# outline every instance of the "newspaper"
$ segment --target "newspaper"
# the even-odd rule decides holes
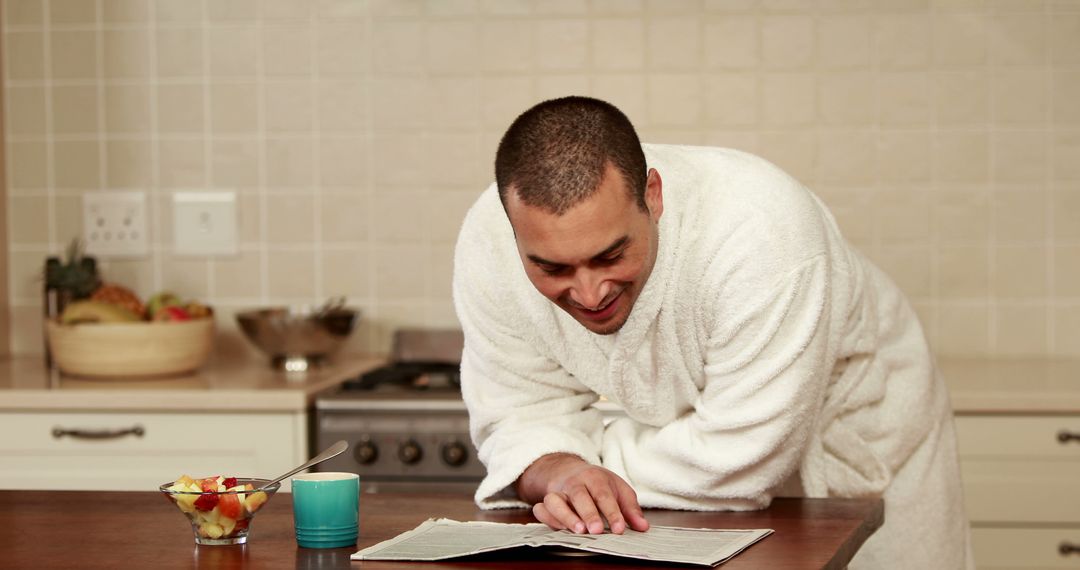
[[[728,529],[702,529],[654,526],[644,533],[628,529],[621,535],[609,533],[594,535],[552,530],[544,524],[511,524],[479,521],[463,522],[447,519],[428,519],[416,528],[353,554],[352,560],[389,560],[434,561],[518,547],[550,547],[647,560],[713,566],[720,564],[773,532],[769,529],[738,530]]]

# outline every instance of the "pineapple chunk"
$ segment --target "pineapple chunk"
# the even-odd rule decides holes
[[[191,501],[186,500],[188,496],[178,495],[176,498],[176,503],[180,510],[186,513],[190,513],[195,511],[194,502],[195,497],[191,496]]]
[[[246,512],[250,514],[256,512],[269,498],[265,492],[261,491],[257,491],[247,495],[244,501],[244,508]]]
[[[219,522],[220,514],[219,510],[216,505],[211,511],[200,512],[201,518],[204,521],[209,524],[216,524]]]
[[[178,506],[183,512],[191,512],[194,508],[194,502],[199,496],[186,493],[192,490],[190,487],[179,481],[177,481],[167,489],[179,494],[172,495]],[[199,492],[197,489],[195,492]]]
[[[218,524],[205,524],[205,530],[206,536],[212,539],[217,539],[222,537],[225,533],[223,528]],[[204,530],[201,526],[200,531]]]
[[[231,534],[235,528],[237,521],[234,519],[227,517],[220,517],[219,523],[221,526],[225,535]]]

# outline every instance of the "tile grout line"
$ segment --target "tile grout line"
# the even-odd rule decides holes
[[[943,335],[941,331],[942,327],[941,270],[942,257],[941,253],[942,241],[938,220],[940,212],[939,204],[941,191],[941,181],[937,171],[938,158],[932,152],[930,159],[930,182],[928,189],[931,197],[927,203],[930,228],[930,273],[930,293],[932,310],[930,323],[924,323],[925,329],[930,329],[931,343],[934,353],[942,352]],[[928,41],[929,45],[927,67],[929,73],[940,73],[935,66],[935,57],[940,47],[935,40],[933,24],[934,11],[930,8],[928,15]],[[936,142],[940,141],[941,125],[940,104],[936,100],[933,111],[934,115],[930,130],[932,141]]]
[[[149,111],[149,132],[151,172],[150,171],[149,207],[155,239],[150,240],[150,248],[152,279],[152,290],[163,290],[163,256],[165,236],[161,233],[162,221],[162,194],[160,170],[161,166],[161,147],[160,126],[158,116],[159,108],[158,93],[159,82],[158,73],[158,33],[156,4],[149,1],[147,9],[147,19],[145,23],[148,34],[149,83],[147,92]]]
[[[105,83],[105,32],[103,28],[104,14],[104,7],[101,0],[94,0],[96,29],[94,29],[96,70],[95,76],[96,108],[96,137],[98,160],[98,190],[103,191],[109,190],[108,154],[105,137],[106,126]]]
[[[307,30],[308,68],[303,78],[311,112],[306,130],[296,135],[301,140],[308,139],[310,151],[310,162],[309,171],[303,183],[305,187],[298,195],[306,199],[312,208],[311,214],[312,226],[308,239],[313,273],[310,282],[311,289],[307,296],[317,298],[322,295],[324,287],[322,276],[324,265],[319,222],[322,204],[322,137],[321,124],[323,113],[320,102],[319,57],[320,36],[318,30],[321,20],[318,13],[319,8],[315,5],[306,17]],[[285,251],[284,244],[274,244],[274,251]],[[284,139],[290,133],[278,131],[274,135]],[[275,188],[275,194],[286,194],[279,188]]]
[[[46,159],[45,163],[46,177],[47,213],[49,217],[49,251],[56,251],[62,248],[58,241],[58,230],[55,223],[56,211],[56,179],[55,172],[56,162],[55,153],[53,100],[52,63],[51,35],[52,35],[50,16],[51,10],[51,0],[43,0],[42,5],[43,80],[43,90],[45,98],[45,143]]]
[[[373,96],[368,96],[364,103],[367,123],[364,135],[365,145],[365,185],[367,237],[366,247],[367,255],[367,269],[365,277],[368,282],[368,292],[371,318],[366,320],[373,325],[377,323],[376,319],[385,318],[381,313],[383,305],[378,302],[378,255],[380,248],[376,247],[375,205],[379,202],[376,198],[376,188],[373,164],[374,160],[375,122]],[[370,3],[366,7],[364,26],[367,48],[365,52],[364,73],[370,85],[376,85],[375,63],[372,46],[373,41],[375,16]],[[374,352],[379,349],[375,325],[370,326],[366,350]],[[317,67],[316,83],[321,76],[321,69]],[[317,163],[321,174],[321,159]],[[322,18],[318,16],[318,23],[322,24]]]
[[[202,10],[200,34],[203,58],[202,63],[203,119],[203,137],[202,146],[203,154],[202,185],[204,189],[216,190],[214,164],[213,160],[214,156],[213,87],[213,74],[211,70],[211,56],[212,32],[208,11],[209,3],[214,0],[198,0]],[[205,272],[203,284],[206,288],[206,297],[212,297],[214,290],[213,267],[213,255],[204,254],[202,266]],[[173,230],[175,237],[176,231],[175,224]]]
[[[1064,355],[1063,347],[1058,346],[1057,331],[1057,307],[1060,302],[1056,285],[1056,252],[1058,248],[1054,238],[1056,231],[1054,208],[1058,185],[1054,170],[1058,126],[1054,118],[1057,103],[1054,88],[1054,47],[1052,38],[1048,43],[1044,57],[1044,64],[1047,70],[1045,81],[1048,102],[1045,117],[1048,127],[1044,136],[1045,146],[1049,154],[1044,165],[1046,181],[1043,191],[1045,226],[1043,240],[1043,248],[1047,256],[1045,272],[1046,286],[1044,294],[1046,302],[1042,309],[1045,318],[1044,331],[1046,337],[1042,353],[1054,355]],[[1044,8],[1045,37],[1053,37],[1052,31],[1054,19],[1054,11],[1047,4]]]
[[[256,214],[259,228],[258,259],[258,270],[260,277],[258,296],[261,304],[267,304],[269,300],[269,254],[268,243],[269,239],[268,208],[268,158],[268,142],[266,138],[266,92],[267,86],[265,64],[265,52],[263,44],[263,34],[264,30],[262,14],[257,15],[256,68],[256,78],[257,130],[259,138],[257,149],[257,187]]]
[[[987,344],[984,353],[993,353],[998,347],[999,341],[998,306],[996,300],[1000,283],[998,256],[1000,243],[992,207],[992,201],[999,187],[993,173],[999,159],[994,133],[987,129],[987,182],[986,186],[987,224],[985,235],[987,246],[986,258],[987,266],[986,302],[987,336]],[[990,39],[987,37],[985,45],[986,52],[984,66],[989,83],[988,96],[988,125],[997,125],[998,114],[997,109],[997,94],[996,87],[999,83],[1000,66],[993,56]],[[985,10],[982,14],[988,24],[993,17]]]
[[[323,201],[321,158],[321,129],[322,111],[319,104],[319,83],[316,78],[319,61],[318,54],[317,34],[309,19],[309,57],[310,67],[307,77],[312,104],[316,111],[311,118],[310,133],[312,153],[311,186],[308,192],[312,203],[312,233],[310,237],[313,242],[312,250],[314,270],[313,281],[313,304],[321,303],[326,296],[324,277],[325,265],[325,254],[323,249],[321,223]]]

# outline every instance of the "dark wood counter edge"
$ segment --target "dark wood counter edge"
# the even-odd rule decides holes
[[[868,517],[851,535],[825,567],[824,570],[844,570],[848,566],[846,562],[851,560],[866,541],[883,525],[885,516],[883,499],[878,499]]]
[[[157,560],[164,568],[190,568],[183,560],[192,554],[206,554],[209,566],[199,559],[199,567],[222,567],[219,563],[238,562],[230,567],[283,569],[306,568],[313,557],[327,563],[318,568],[356,568],[347,558],[355,551],[410,529],[429,516],[517,523],[534,521],[526,509],[479,511],[469,496],[453,494],[407,494],[365,495],[361,500],[361,537],[356,546],[322,551],[296,548],[292,531],[291,502],[287,495],[272,499],[256,522],[255,548],[191,548],[190,530],[180,514],[156,492],[0,491],[0,525],[12,530],[0,542],[7,542],[9,561],[17,567],[71,568],[71,549],[57,549],[31,538],[49,532],[52,541],[79,547],[87,568],[115,568],[118,562]],[[653,523],[696,527],[708,519],[724,518],[721,528],[773,528],[777,533],[726,563],[724,568],[842,568],[882,523],[883,505],[880,499],[777,499],[768,510],[734,512],[652,511]],[[413,567],[422,570],[489,567],[489,562],[460,560],[441,563],[378,562],[364,563],[364,568],[402,570]],[[622,568],[628,564],[613,560],[584,565],[567,558],[564,568]],[[510,568],[546,568],[548,563],[541,560],[515,560]],[[116,519],[138,524],[117,535]],[[117,551],[117,545],[129,539],[131,551]],[[55,527],[56,516],[63,516],[67,523]],[[635,568],[653,565],[630,563]]]

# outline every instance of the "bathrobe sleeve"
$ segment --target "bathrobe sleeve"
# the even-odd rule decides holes
[[[709,291],[717,307],[705,357],[705,385],[690,411],[667,425],[653,427],[625,418],[614,421],[605,432],[603,452],[604,465],[627,479],[636,490],[643,507],[746,510],[767,507],[775,491],[799,466],[801,455],[815,427],[815,417],[832,369],[828,337],[830,307],[827,257],[820,253],[784,273],[767,287],[750,288],[749,282]]]

